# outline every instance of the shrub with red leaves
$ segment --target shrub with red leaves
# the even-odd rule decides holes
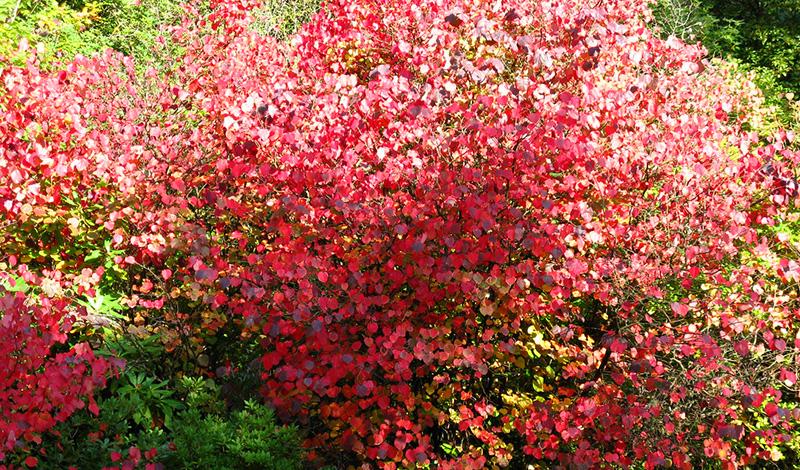
[[[765,145],[747,121],[762,99],[754,86],[705,61],[700,47],[658,38],[646,27],[651,15],[639,1],[595,1],[332,0],[287,46],[250,31],[248,13],[256,2],[215,2],[209,16],[191,15],[172,37],[185,51],[174,71],[122,89],[112,56],[76,63],[57,76],[42,77],[34,68],[4,70],[5,108],[16,110],[2,124],[6,165],[0,166],[5,212],[10,218],[32,215],[65,188],[88,191],[97,201],[112,193],[115,207],[94,209],[93,224],[113,235],[123,268],[136,270],[129,304],[154,323],[174,323],[181,333],[207,338],[226,325],[263,343],[263,394],[285,418],[301,419],[314,432],[311,456],[400,468],[429,464],[442,468],[476,468],[532,462],[584,468],[634,464],[686,468],[706,458],[730,468],[775,456],[796,424],[797,327],[794,303],[799,273],[785,237],[775,237],[773,227],[792,220],[795,193],[773,183],[791,180],[799,155],[787,146],[794,136],[782,132]],[[23,140],[35,122],[35,142]],[[205,348],[202,338],[186,347]]]
[[[36,299],[27,298],[22,294],[6,294],[0,301],[0,336],[3,340],[0,344],[0,445],[0,462],[7,452],[41,441],[41,434],[60,422],[64,421],[75,411],[87,407],[95,415],[99,411],[93,396],[94,390],[104,387],[107,375],[113,366],[109,361],[95,356],[88,344],[80,343],[64,348],[73,318],[65,314],[65,302],[43,298],[39,305],[31,305]],[[26,464],[35,467],[35,457],[27,457]]]

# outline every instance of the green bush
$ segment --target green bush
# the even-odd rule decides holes
[[[24,38],[31,44],[43,43],[45,63],[60,62],[70,60],[77,54],[89,56],[110,47],[134,58],[140,71],[149,66],[162,71],[170,66],[170,57],[177,55],[170,48],[170,42],[158,38],[169,38],[169,27],[179,23],[182,13],[181,0],[70,0],[64,3],[53,0],[0,0],[0,56],[13,57],[18,64],[26,57],[16,55],[19,41]],[[254,15],[254,29],[263,34],[269,34],[283,40],[291,35],[319,9],[320,0],[298,0],[294,1],[266,0],[263,5]]]
[[[97,398],[100,414],[95,416],[85,410],[78,412],[46,434],[38,450],[39,468],[56,470],[73,466],[83,470],[96,470],[119,463],[112,462],[112,454],[127,456],[131,447],[141,449],[142,453],[155,449],[155,456],[148,461],[162,463],[169,469],[191,469],[206,466],[216,469],[299,469],[301,460],[301,437],[296,428],[277,425],[271,409],[248,398],[255,396],[259,382],[252,368],[237,364],[214,379],[186,373],[191,368],[166,351],[160,337],[156,334],[143,336],[104,329],[99,354],[125,360],[126,366],[118,377],[113,378]],[[95,337],[85,332],[87,340]]]
[[[252,401],[247,401],[243,410],[232,413],[228,419],[212,415],[203,415],[196,407],[183,413],[173,426],[175,451],[164,461],[168,468],[206,468],[239,470],[240,469],[265,469],[288,470],[301,468],[300,440],[296,429],[291,427],[283,427],[276,425],[273,412],[265,406]]]
[[[163,425],[148,425],[143,419],[144,414],[149,419],[158,412],[163,413],[164,409],[156,407],[150,402],[143,403],[142,408],[148,412],[133,413],[129,405],[133,402],[155,394],[160,403],[172,400],[160,396],[164,391],[158,382],[146,378],[127,386],[139,387],[136,392],[120,393],[100,402],[101,413],[98,418],[86,412],[77,413],[46,437],[40,449],[39,469],[61,469],[74,466],[83,470],[98,470],[112,464],[111,458],[112,452],[125,455],[131,447],[157,451],[154,459],[170,469],[210,468],[223,470],[272,469],[288,470],[302,468],[301,438],[296,428],[277,425],[271,409],[253,401],[247,401],[243,409],[231,412],[210,412],[209,409],[223,410],[218,396],[219,388],[205,383],[210,381],[195,379],[191,381],[209,394],[198,401],[196,396],[185,403],[191,406],[179,412]]]
[[[262,7],[253,15],[255,21],[253,26],[256,31],[262,34],[271,35],[280,40],[284,40],[299,29],[302,24],[306,22],[319,10],[320,0],[297,0],[293,1],[279,0],[265,0]]]
[[[86,49],[80,37],[82,32],[88,29],[98,18],[99,10],[94,3],[89,3],[78,9],[59,3],[55,0],[42,1],[20,0],[0,0],[0,56],[13,57],[20,41],[23,37],[32,43],[44,42],[53,55],[57,52],[67,58]]]
[[[778,118],[783,125],[797,125],[798,118],[796,97],[800,96],[800,11],[800,0],[657,0],[653,5],[653,13],[664,36],[673,35],[689,42],[701,41],[712,57],[720,57],[735,61],[743,71],[755,71],[755,82],[764,93],[768,105],[776,108]]]
[[[77,54],[89,56],[108,48],[115,49],[135,58],[139,63],[161,67],[166,61],[158,38],[167,35],[168,27],[179,22],[181,11],[178,0],[120,0],[72,1],[61,3],[55,0],[42,1],[30,0],[0,0],[0,56],[13,57],[19,64],[25,57],[16,54],[19,41],[24,38],[31,44],[41,43],[44,47],[44,58],[46,63],[70,61]]]

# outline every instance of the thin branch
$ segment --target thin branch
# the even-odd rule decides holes
[[[16,2],[13,10],[11,15],[6,22],[10,24],[14,22],[17,16],[21,2],[21,0],[16,0]]]

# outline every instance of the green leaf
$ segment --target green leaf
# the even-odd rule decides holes
[[[0,273],[0,286],[4,289],[9,292],[29,292],[30,287],[21,277],[15,276],[8,273]]]
[[[0,20],[5,21],[9,20],[14,10],[16,4],[16,0],[0,0]]]

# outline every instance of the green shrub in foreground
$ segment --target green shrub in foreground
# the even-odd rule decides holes
[[[182,414],[174,427],[174,444],[176,449],[166,462],[169,468],[186,468],[243,469],[272,469],[289,470],[301,467],[300,439],[295,428],[276,426],[273,412],[269,408],[248,400],[243,410],[233,413],[228,420],[217,416],[205,416],[196,409],[191,409]]]

